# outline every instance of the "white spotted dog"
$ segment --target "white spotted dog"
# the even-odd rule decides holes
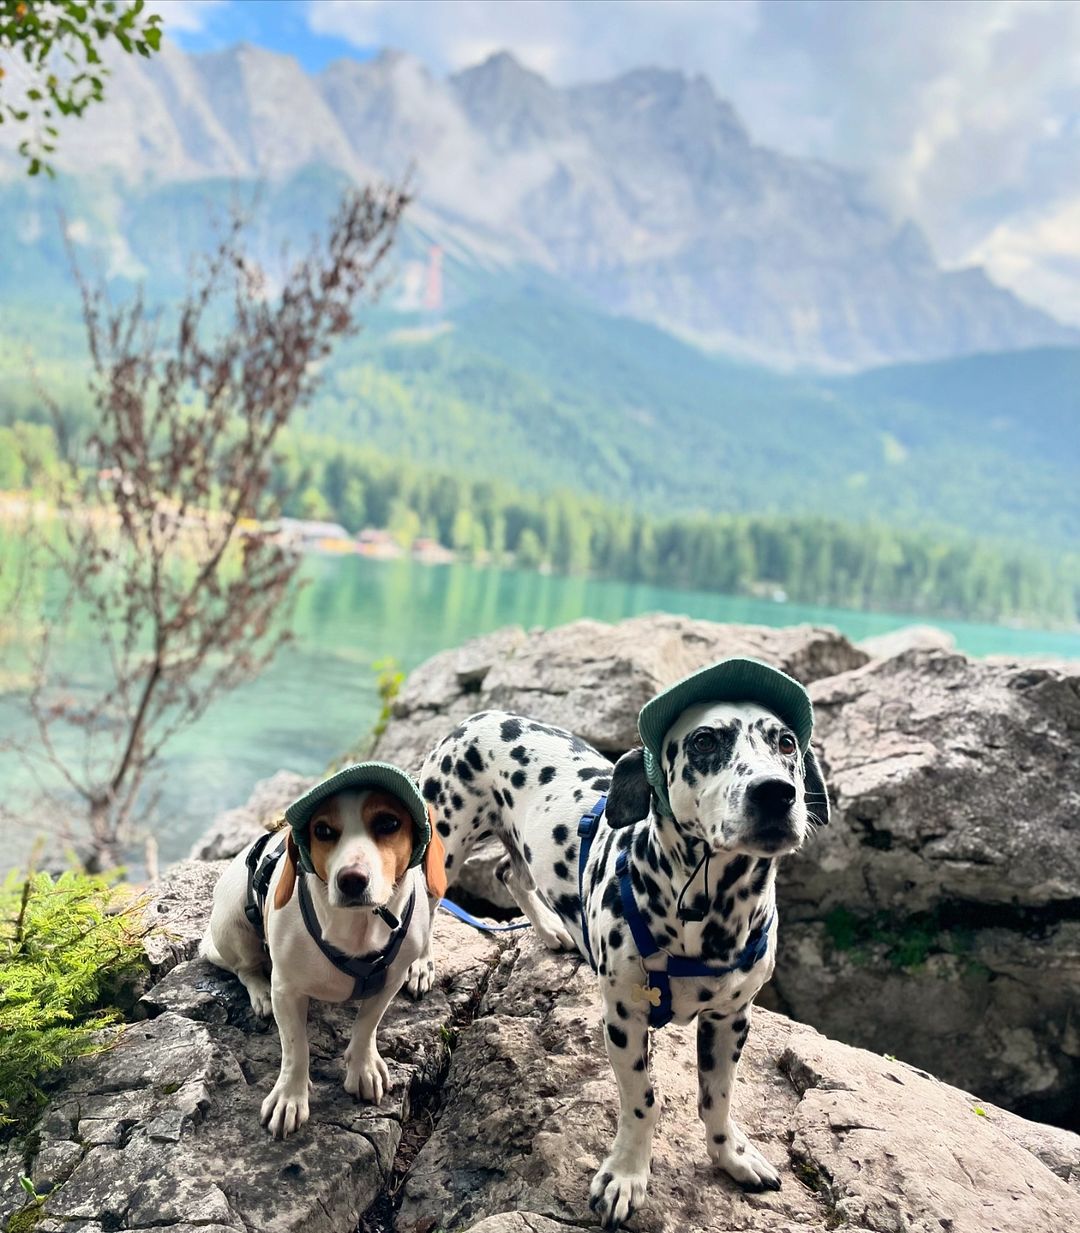
[[[445,843],[447,879],[452,882],[475,841],[496,834],[508,850],[498,874],[548,947],[580,950],[598,973],[607,1051],[619,1087],[620,1107],[616,1139],[591,1183],[591,1205],[608,1229],[624,1221],[645,1196],[658,1109],[649,1073],[649,1028],[698,1019],[699,1110],[711,1159],[750,1192],[780,1187],[778,1171],[750,1142],[730,1115],[736,1068],[748,1033],[752,1000],[773,971],[777,935],[774,886],[778,858],[799,848],[812,824],[828,822],[828,798],[809,742],[813,715],[805,689],[786,675],[753,660],[726,660],[687,679],[646,704],[638,721],[644,745],[625,754],[614,766],[572,733],[521,716],[486,711],[461,722],[425,760],[420,783]],[[429,950],[414,966],[410,981],[427,986],[433,971]]]
[[[199,952],[212,963],[235,973],[248,991],[256,1015],[273,1015],[279,1030],[282,1057],[279,1078],[261,1106],[261,1121],[275,1137],[284,1138],[301,1127],[309,1117],[309,1053],[306,1024],[310,998],[334,1003],[358,999],[358,1011],[345,1057],[345,1091],[378,1105],[389,1086],[389,1071],[377,1048],[376,1031],[387,1007],[404,982],[409,968],[426,947],[430,925],[430,904],[446,890],[441,869],[441,842],[432,839],[428,812],[414,784],[401,770],[384,763],[369,762],[345,768],[294,802],[286,812],[287,832],[263,835],[235,858],[215,886],[212,915]]]

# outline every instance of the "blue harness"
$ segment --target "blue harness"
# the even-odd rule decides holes
[[[719,977],[735,971],[749,972],[766,953],[775,912],[753,932],[734,963],[722,966],[709,964],[699,959],[667,955],[664,969],[646,971],[646,983],[641,987],[644,1000],[649,1002],[649,1026],[657,1028],[667,1025],[673,1017],[671,985],[671,977]],[[639,910],[633,893],[628,849],[623,849],[616,859],[616,869],[623,912],[640,956],[645,958],[661,951]],[[586,954],[595,972],[596,966],[588,931],[584,882],[586,866],[593,841],[606,805],[605,795],[579,820],[579,891],[582,935]]]

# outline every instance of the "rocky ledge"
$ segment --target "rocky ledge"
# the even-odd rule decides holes
[[[614,1133],[617,1094],[600,1033],[595,978],[577,956],[547,952],[532,939],[495,942],[440,913],[436,930],[439,983],[421,1005],[398,999],[379,1032],[394,1084],[382,1108],[355,1102],[343,1092],[341,1060],[352,1014],[345,1008],[316,1007],[311,1016],[313,1092],[311,1121],[286,1143],[272,1141],[258,1124],[258,1107],[276,1072],[278,1045],[273,1027],[254,1019],[239,983],[200,960],[180,957],[193,946],[178,940],[178,959],[142,997],[142,1019],[114,1035],[102,1052],[65,1070],[36,1129],[0,1153],[0,1217],[3,1227],[45,1233],[165,1233],[431,1233],[436,1229],[546,1233],[595,1224],[587,1205],[588,1183]],[[1057,1233],[1080,1226],[1080,1136],[1022,1120],[895,1060],[833,1042],[808,1027],[763,1010],[756,1015],[739,1077],[735,1111],[784,1178],[780,1192],[748,1196],[708,1164],[698,1120],[691,1031],[672,1027],[654,1037],[654,1067],[662,1105],[650,1195],[629,1227],[644,1230],[759,1230],[763,1233],[818,1233],[842,1227],[856,1233]],[[165,880],[158,919],[168,928],[182,901],[177,938],[209,910],[209,893],[221,865],[189,863],[181,872],[182,896]],[[17,1181],[25,1173],[45,1197],[41,1208],[27,1209]]]
[[[726,627],[662,617],[605,626],[588,621],[545,633],[506,630],[431,660],[408,679],[378,752],[415,768],[427,745],[467,712],[496,704],[574,726],[611,756],[632,744],[635,711],[654,690],[722,654],[760,654],[813,682],[819,742],[836,805],[833,824],[785,866],[774,1003],[869,1052],[765,1009],[756,1012],[738,1083],[736,1114],[784,1176],[781,1192],[748,1197],[708,1165],[697,1117],[693,1042],[686,1030],[669,1027],[655,1037],[656,1080],[663,1104],[649,1199],[630,1224],[639,1229],[805,1231],[845,1228],[857,1233],[1057,1233],[1080,1227],[1080,1137],[988,1104],[987,1096],[1061,1116],[1080,1099],[1075,1013],[1080,969],[1080,857],[1078,853],[1080,682],[1075,667],[977,663],[933,645],[872,659],[830,630]],[[106,1039],[104,1051],[61,1072],[37,1126],[0,1148],[0,1224],[9,1230],[78,1233],[125,1229],[254,1233],[258,1231],[547,1233],[595,1223],[586,1203],[588,1182],[613,1134],[618,1100],[602,1043],[593,979],[577,957],[543,952],[532,939],[495,942],[440,914],[436,931],[441,981],[424,1003],[396,1002],[379,1033],[394,1085],[383,1108],[354,1103],[340,1086],[350,1010],[318,1006],[312,1017],[313,1118],[295,1139],[275,1144],[258,1125],[258,1107],[275,1074],[279,1050],[273,1027],[254,1020],[237,982],[194,957],[221,862],[286,805],[304,781],[276,776],[153,889],[151,974],[139,1005],[142,1019]],[[44,1203],[28,1208],[17,1180],[31,1177]]]

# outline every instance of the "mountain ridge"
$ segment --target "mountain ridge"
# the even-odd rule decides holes
[[[533,267],[565,282],[605,311],[646,320],[705,348],[784,367],[855,369],[895,362],[1080,341],[1080,334],[993,284],[980,269],[942,270],[916,224],[893,218],[853,173],[818,161],[797,159],[756,145],[735,111],[703,77],[644,66],[605,82],[557,87],[504,52],[443,79],[407,53],[385,52],[370,61],[338,60],[311,76],[290,56],[242,43],[220,52],[189,55],[169,46],[152,63],[118,63],[89,141],[66,129],[57,166],[77,178],[109,168],[133,188],[225,177],[281,183],[307,166],[333,168],[354,180],[400,176],[414,166],[418,195],[413,222],[434,242],[453,242],[463,259],[496,260],[513,269]]]

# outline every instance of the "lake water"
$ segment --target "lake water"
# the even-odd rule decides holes
[[[855,612],[580,578],[565,578],[508,570],[481,570],[466,565],[422,566],[411,561],[381,562],[349,558],[309,558],[303,566],[307,582],[296,612],[296,638],[262,677],[215,703],[203,718],[169,745],[156,828],[163,863],[181,857],[218,812],[244,802],[253,783],[283,767],[313,776],[370,729],[379,711],[372,662],[392,656],[406,672],[439,651],[506,624],[548,627],[586,616],[610,622],[644,612],[663,611],[713,620],[778,626],[808,622],[831,625],[855,640],[912,623],[915,617]],[[955,634],[959,648],[973,655],[1006,654],[1080,658],[1080,635],[941,621],[935,623]],[[31,783],[9,755],[0,755],[6,802],[14,811],[31,799]],[[28,851],[34,827],[19,827],[6,840],[0,868],[18,863]],[[16,698],[0,695],[0,738],[13,733],[21,720]]]

